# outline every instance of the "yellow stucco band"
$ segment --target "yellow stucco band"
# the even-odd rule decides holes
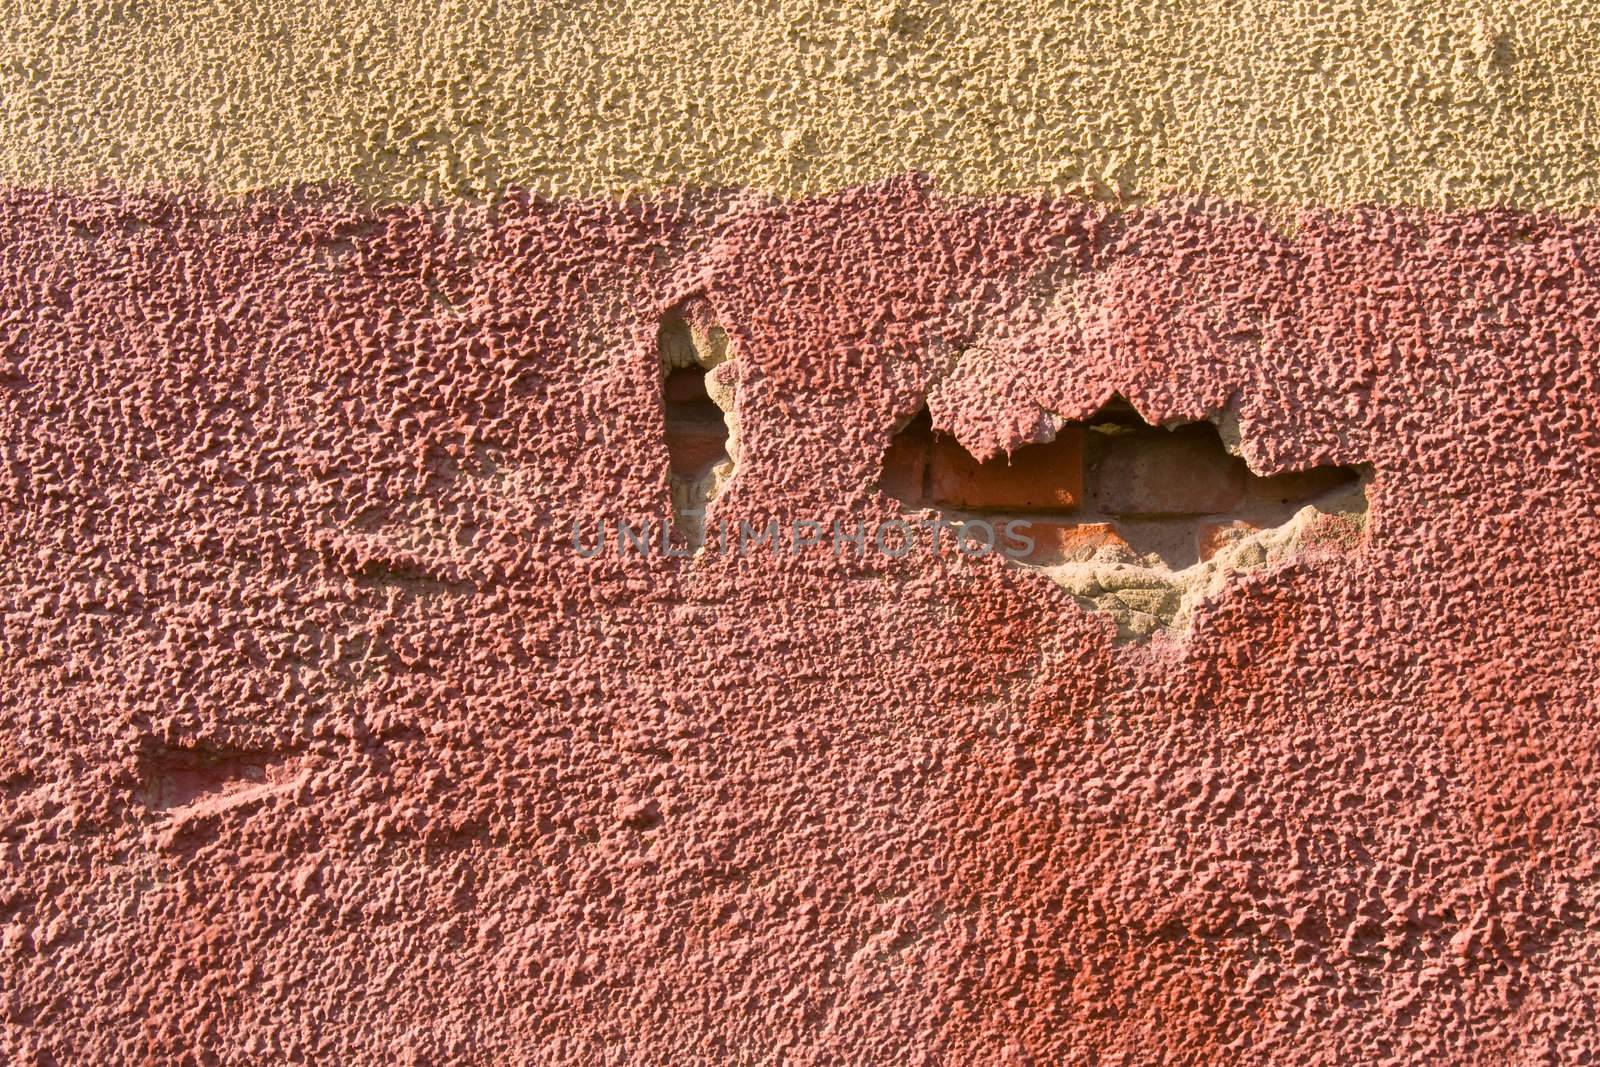
[[[34,187],[200,187],[225,194],[307,181],[349,182],[379,200],[483,195],[514,185],[547,195],[592,195],[679,185],[743,187],[799,196],[920,169],[957,194],[1047,188],[1127,201],[1177,191],[1280,204],[1376,202],[1578,210],[1600,203],[1600,3],[1128,2],[841,5],[812,0],[550,4],[446,0],[3,0],[6,35],[0,47],[0,181]]]

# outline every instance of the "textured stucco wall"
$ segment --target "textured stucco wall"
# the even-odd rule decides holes
[[[756,212],[721,201],[497,206],[495,217],[279,201],[220,216],[201,202],[14,194],[0,211],[4,524],[5,1041],[9,1059],[167,1060],[198,1049],[228,1062],[750,1062],[1210,1062],[1226,1048],[1245,1062],[1578,1062],[1598,1051],[1581,1013],[1596,995],[1596,583],[1600,241],[1593,222],[1307,214],[1292,238],[1250,220],[1171,207],[1132,221],[1063,202],[945,202],[904,181]],[[873,486],[889,432],[970,339],[990,354],[957,429],[999,445],[1041,405],[1076,418],[1119,390],[1156,421],[1238,397],[1247,455],[1264,472],[1322,462],[1371,462],[1373,521],[1363,553],[1308,556],[1231,584],[1180,639],[1126,645],[1047,581],[999,563],[914,555],[866,563],[758,552],[746,559],[578,558],[568,540],[573,519],[662,516],[668,507],[655,335],[662,312],[699,293],[739,352],[740,470],[717,505],[723,519],[893,515]],[[1041,297],[1042,277],[1074,278],[1072,301]]]
[[[849,15],[792,6],[562,7],[500,23],[474,9],[308,6],[218,11],[136,3],[16,7],[0,68],[0,1062],[721,1064],[1582,1063],[1598,1057],[1600,786],[1600,222],[1596,222],[1593,15],[1537,4],[1481,11],[1045,9],[982,15],[900,5]],[[712,387],[737,412],[737,470],[714,500],[719,519],[876,521],[899,513],[877,486],[892,433],[921,406],[976,455],[1006,452],[1120,394],[1152,423],[1233,409],[1245,459],[1261,475],[1332,463],[1370,468],[1368,525],[1356,550],[1313,547],[1226,583],[1179,633],[1130,642],[1048,579],[993,558],[577,554],[571,522],[662,517],[672,510],[657,333],[682,308],[726,330],[732,355]]]
[[[489,192],[510,185],[559,196],[691,184],[815,194],[916,169],[961,192],[1048,188],[1110,198],[1197,191],[1289,204],[1370,202],[1581,208],[1597,201],[1595,84],[1600,76],[1600,10],[1592,3],[1044,3],[847,5],[815,2],[547,4],[279,0],[222,4],[160,0],[37,4],[10,0],[0,54],[0,176],[25,184],[197,185],[232,192],[309,180],[351,182],[365,192],[396,199]]]

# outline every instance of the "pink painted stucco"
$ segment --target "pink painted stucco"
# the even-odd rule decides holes
[[[1600,223],[1517,214],[1315,213],[1273,222],[1223,204],[1175,204],[1119,216],[1071,201],[941,198],[909,178],[792,204],[729,193],[620,203],[499,201],[492,209],[368,209],[321,189],[234,205],[175,198],[6,193],[0,218],[0,1055],[12,1063],[1581,1063],[1600,1055],[1593,1005],[1600,994],[1600,667]],[[715,504],[718,518],[877,521],[898,512],[874,487],[894,428],[921,406],[978,456],[1013,448],[1121,393],[1152,423],[1233,408],[1256,472],[1370,463],[1369,526],[1360,551],[1307,554],[1233,581],[1181,635],[1125,643],[1046,579],[991,558],[789,555],[581,558],[569,544],[572,521],[670,515],[656,338],[663,316],[688,301],[709,309],[733,342],[740,428],[736,474]]]

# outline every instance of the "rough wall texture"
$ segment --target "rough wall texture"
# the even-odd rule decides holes
[[[663,1062],[1206,1062],[1226,1049],[1251,1062],[1450,1059],[1574,1063],[1599,1051],[1584,1014],[1597,992],[1596,694],[1597,228],[1523,216],[1305,215],[1291,237],[1235,212],[1175,206],[1129,219],[1059,201],[946,202],[906,180],[783,207],[700,201],[499,205],[488,215],[274,200],[220,215],[194,200],[13,194],[3,211],[5,523],[6,1039],[10,1058],[206,1060]],[[882,515],[891,505],[871,487],[895,421],[914,409],[955,348],[990,353],[956,425],[975,444],[1005,445],[1040,407],[1079,417],[1119,390],[1155,421],[1238,400],[1246,455],[1263,474],[1320,461],[1373,463],[1373,525],[1363,554],[1305,558],[1234,584],[1205,608],[1186,639],[1125,646],[1050,583],[991,560],[755,552],[746,558],[578,557],[567,534],[573,518],[658,516],[669,509],[655,337],[662,313],[693,294],[715,307],[741,363],[741,469],[717,505],[723,517]]]
[[[0,79],[0,648],[0,1059],[7,1063],[1578,1064],[1599,1059],[1600,776],[1600,222],[1595,221],[1594,38],[1577,15],[1540,4],[1476,14],[1305,9],[1292,15],[1092,8],[965,16],[903,4],[853,16],[789,6],[539,11],[520,30],[475,11],[206,10],[136,3],[11,11]],[[1359,465],[1370,510],[1359,546],[1311,544],[1204,597],[1185,632],[1131,641],[1041,573],[952,553],[580,553],[571,525],[676,513],[659,335],[689,307],[692,330],[727,332],[708,394],[738,432],[691,448],[734,464],[711,502],[716,521],[884,521],[902,510],[879,486],[890,441],[919,410],[978,459],[1011,452],[1121,395],[1152,425],[1233,412],[1239,452],[1256,475]]]
[[[973,193],[1046,188],[1122,199],[1175,189],[1287,204],[1383,201],[1438,207],[1517,204],[1575,210],[1600,200],[1595,164],[1595,85],[1600,76],[1600,7],[1587,2],[1367,3],[1004,2],[966,5],[894,0],[874,6],[791,0],[764,2],[495,3],[491,0],[253,0],[115,0],[78,4],[6,0],[0,60],[0,174],[25,184],[186,183],[231,192],[310,180],[347,181],[385,198],[486,194],[510,185],[558,196],[693,184],[817,194],[915,169],[936,175],[945,189]]]

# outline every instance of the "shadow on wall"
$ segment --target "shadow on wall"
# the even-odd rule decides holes
[[[1087,608],[1111,614],[1123,640],[1185,627],[1196,603],[1219,590],[1229,574],[1258,568],[1313,544],[1354,549],[1365,531],[1367,471],[1353,466],[1330,466],[1266,477],[1252,473],[1242,458],[1230,452],[1213,422],[1190,423],[1169,429],[1151,426],[1118,396],[1087,421],[1063,426],[1052,441],[1028,445],[1013,454],[979,462],[952,438],[934,431],[925,407],[900,430],[886,453],[879,488],[911,511],[934,511],[958,528],[963,520],[1025,520],[1034,546],[1017,562],[1046,572]]]

